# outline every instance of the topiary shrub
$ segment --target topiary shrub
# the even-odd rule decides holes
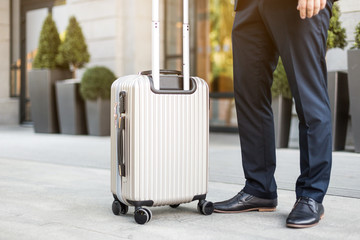
[[[338,48],[344,49],[347,44],[346,39],[346,29],[341,27],[341,23],[339,20],[341,14],[340,11],[339,5],[335,2],[332,9],[332,16],[330,20],[330,23],[328,33],[327,45],[327,49]]]
[[[51,14],[49,14],[44,21],[40,35],[39,39],[38,50],[33,63],[33,68],[46,68],[53,69],[60,66],[56,63],[56,58],[61,41],[60,40],[58,31],[55,22],[54,22]]]
[[[281,95],[285,98],[290,99],[292,98],[292,96],[289,85],[287,77],[281,58],[279,56],[279,59],[277,67],[273,74],[273,82],[271,90],[272,92],[272,97],[274,98]]]
[[[116,78],[112,71],[105,67],[96,66],[91,68],[87,69],[83,75],[81,82],[80,89],[80,94],[84,100],[95,100],[99,98],[106,99],[110,99],[111,89],[112,84]]]
[[[65,64],[70,65],[70,69],[71,69],[73,73],[73,77],[75,78],[75,74],[77,69],[82,68],[85,64],[89,62],[90,58],[90,54],[88,53],[87,46],[85,39],[80,26],[75,17],[74,16],[70,18],[68,26],[67,26],[65,38],[64,42],[60,45],[59,49],[59,53],[56,58],[56,61],[60,64]]]
[[[352,49],[360,49],[360,21],[359,24],[356,26],[355,31],[355,41],[353,46]]]

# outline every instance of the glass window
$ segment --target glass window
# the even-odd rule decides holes
[[[234,18],[234,5],[233,1],[229,0],[210,0],[210,37],[211,53],[210,57],[211,65],[211,79],[210,88],[212,92],[233,92],[233,82],[232,78],[233,74],[232,51],[231,36],[232,27]]]
[[[210,87],[210,126],[212,130],[219,131],[236,131],[237,127],[235,105],[233,93],[231,33],[234,16],[233,6],[233,0],[198,0],[196,1],[190,1],[190,10],[189,14],[190,18],[190,57],[191,75],[200,77],[207,81]],[[182,70],[182,0],[165,0],[165,68],[169,69]]]
[[[182,37],[183,15],[183,1],[179,0],[165,0],[165,66],[166,69],[178,70],[182,71]],[[196,28],[197,24],[196,19],[197,1],[189,1],[190,34],[190,69],[191,75],[196,75]]]

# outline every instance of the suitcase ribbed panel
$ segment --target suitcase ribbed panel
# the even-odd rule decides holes
[[[110,121],[111,141],[111,191],[113,194],[117,194],[117,185],[116,181],[118,176],[117,171],[117,157],[116,146],[117,142],[116,137],[115,121],[113,117],[114,115],[114,110],[115,102],[116,102],[115,98],[119,83],[121,83],[119,81],[115,81],[112,86],[111,89],[111,116]]]
[[[192,94],[155,94],[150,89],[150,82],[147,76],[138,75],[121,78],[113,84],[114,92],[113,100],[120,91],[127,91],[126,103],[125,160],[127,177],[121,179],[122,183],[121,193],[116,193],[124,199],[135,201],[143,201],[152,200],[156,206],[189,202],[197,195],[207,194],[208,171],[208,131],[209,127],[208,118],[209,101],[208,96],[208,88],[206,82],[198,78],[194,78],[198,89]],[[114,136],[116,132],[112,130],[112,175],[117,174],[116,159],[116,148]],[[116,181],[116,177],[112,177],[112,191],[114,192]]]

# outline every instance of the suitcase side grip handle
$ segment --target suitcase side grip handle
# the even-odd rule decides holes
[[[119,95],[119,100],[120,102],[118,107],[119,119],[118,117],[117,136],[117,144],[118,142],[117,151],[118,165],[119,171],[119,175],[124,177],[126,176],[125,172],[124,153],[124,144],[123,133],[125,129],[125,117],[120,115],[124,113],[125,113],[125,102],[126,92],[122,91]]]
[[[119,126],[117,130],[117,134],[118,144],[117,151],[118,161],[119,175],[125,177],[125,172],[124,153],[124,147],[123,134],[125,127],[125,117],[120,117],[119,120]]]

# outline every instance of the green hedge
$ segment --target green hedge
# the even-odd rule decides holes
[[[80,88],[80,93],[83,99],[88,100],[95,100],[99,98],[106,99],[110,99],[111,90],[111,86],[114,81],[116,77],[112,71],[105,67],[96,66],[86,70],[82,78]]]
[[[46,68],[53,69],[59,67],[55,60],[58,53],[58,49],[61,43],[58,31],[55,22],[54,22],[51,14],[49,14],[44,21],[42,27],[39,39],[38,50],[33,63],[33,68]]]
[[[66,30],[65,41],[60,45],[59,49],[59,53],[57,56],[56,60],[59,64],[71,66],[71,70],[74,72],[78,69],[84,67],[85,64],[89,62],[90,58],[90,55],[87,49],[87,45],[81,27],[74,16],[69,19],[69,23]]]
[[[345,28],[342,28],[341,23],[339,20],[341,14],[339,6],[336,2],[333,6],[332,11],[332,17],[331,17],[329,26],[327,44],[327,49],[338,48],[344,49],[347,44],[346,39],[346,32]]]
[[[360,23],[356,26],[355,37],[355,42],[352,48],[353,49],[360,49]]]
[[[286,74],[281,58],[279,56],[279,59],[277,67],[273,74],[273,82],[271,90],[272,92],[272,97],[274,98],[281,95],[286,98],[291,99],[292,97],[288,81]]]

